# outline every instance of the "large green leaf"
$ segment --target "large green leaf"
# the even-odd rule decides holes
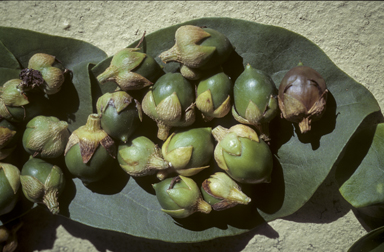
[[[362,237],[354,243],[352,247],[347,251],[350,252],[380,252],[384,251],[384,227],[381,227],[371,231],[367,234]]]
[[[50,115],[52,115],[69,122],[69,129],[72,131],[81,125],[84,124],[88,115],[93,112],[92,101],[90,76],[89,75],[89,67],[106,58],[106,53],[94,46],[83,41],[40,33],[27,30],[4,27],[0,27],[0,85],[13,78],[18,78],[21,69],[26,68],[30,57],[36,53],[47,53],[55,56],[61,61],[64,66],[72,72],[71,76],[67,78],[60,92],[54,95],[49,96],[49,101],[48,105]],[[12,212],[0,217],[0,224],[5,223],[25,213],[35,205],[28,201],[21,194],[21,199]],[[20,168],[29,157],[20,144],[17,149],[13,152],[11,156],[1,162],[8,162],[16,165]],[[23,131],[25,124],[18,124],[18,131]],[[59,162],[62,160],[54,160],[54,162]]]
[[[1,66],[14,70],[16,66],[15,59],[20,63],[19,68],[27,68],[29,59],[34,53],[46,53],[54,56],[62,63],[64,67],[72,71],[72,79],[68,78],[64,84],[62,90],[56,94],[49,97],[55,110],[52,112],[62,120],[68,120],[70,124],[69,129],[73,130],[86,122],[86,116],[93,112],[91,93],[91,88],[88,65],[97,63],[107,57],[105,52],[94,46],[83,41],[40,33],[22,29],[18,29],[6,27],[0,27],[0,57],[6,57],[7,61],[2,62]],[[7,66],[2,66],[7,62]]]
[[[164,72],[176,71],[179,65],[174,63],[164,65],[157,56],[174,45],[174,34],[177,28],[185,24],[191,24],[213,28],[225,34],[235,47],[235,51],[224,65],[224,71],[235,80],[249,62],[253,67],[263,70],[272,76],[277,86],[285,73],[300,61],[321,73],[330,89],[327,110],[321,121],[314,123],[311,133],[306,136],[299,134],[295,126],[278,117],[271,124],[271,148],[274,154],[274,167],[271,184],[249,186],[242,185],[243,189],[252,199],[251,204],[205,215],[197,213],[185,219],[174,219],[162,212],[151,185],[157,182],[155,177],[136,178],[128,177],[116,163],[112,175],[99,183],[87,188],[77,178],[70,184],[61,204],[62,214],[74,220],[94,227],[121,232],[136,236],[172,242],[194,242],[243,233],[254,228],[264,222],[292,214],[305,204],[324,180],[336,161],[340,159],[351,137],[366,117],[380,110],[376,101],[369,91],[338,68],[324,53],[320,48],[302,36],[282,28],[227,18],[204,18],[173,26],[155,32],[146,36],[143,46],[145,51],[156,59],[158,63],[164,66]],[[94,102],[100,94],[114,90],[116,85],[108,82],[100,87],[94,78],[109,65],[110,57],[97,65],[92,71]],[[154,123],[145,116],[143,125],[137,133],[146,135],[156,141],[156,129]],[[205,125],[214,127],[219,124],[228,127],[236,123],[230,114],[224,118],[210,123],[196,122],[193,127]],[[194,177],[199,183],[217,168],[213,160],[212,167]],[[136,42],[128,47],[137,46]],[[143,94],[134,94],[138,97]]]
[[[340,187],[340,191],[343,197],[353,206],[357,208],[365,207],[380,204],[384,204],[384,130],[384,122],[377,125],[375,130],[373,139],[368,152],[358,167],[349,179]],[[371,139],[366,135],[372,132],[367,130],[363,131],[361,138]],[[362,150],[361,148],[356,148],[355,151],[358,152]]]
[[[7,68],[16,69],[20,67],[20,66],[17,60],[14,56],[4,45],[0,40],[0,52],[1,58],[0,67],[3,68]]]

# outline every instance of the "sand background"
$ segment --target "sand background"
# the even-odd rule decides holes
[[[339,68],[370,90],[378,101],[380,106],[384,109],[384,62],[383,58],[384,36],[384,2],[356,1],[347,2],[259,1],[232,2],[228,1],[103,1],[0,1],[0,25],[27,29],[50,34],[74,38],[89,42],[111,55],[140,38],[144,30],[148,34],[162,28],[201,17],[227,17],[252,21],[285,28],[304,36],[318,45]],[[276,220],[243,235],[196,244],[171,244],[146,240],[112,232],[107,232],[82,225],[59,216],[52,216],[44,208],[38,207],[22,218],[24,223],[19,233],[20,244],[17,251],[55,251],[76,251],[83,252],[106,251],[261,251],[269,252],[282,251],[332,251],[336,252],[347,251],[350,246],[367,231],[355,216],[347,202],[338,194],[336,182],[331,174],[304,207],[294,214],[285,218]]]

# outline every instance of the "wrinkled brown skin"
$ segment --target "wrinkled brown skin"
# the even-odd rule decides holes
[[[283,79],[279,88],[279,105],[282,112],[282,116],[289,121],[298,123],[303,134],[311,129],[311,122],[319,120],[325,112],[325,108],[328,90],[327,89],[325,81],[319,73],[313,69],[307,66],[296,66],[287,72]],[[288,95],[295,99],[302,105],[295,107],[286,107],[287,104],[285,95]]]

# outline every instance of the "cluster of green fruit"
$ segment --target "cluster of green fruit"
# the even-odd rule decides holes
[[[64,154],[66,169],[86,185],[100,181],[111,172],[110,168],[116,160],[123,170],[133,177],[155,175],[160,181],[152,185],[163,211],[175,218],[184,218],[198,211],[208,214],[212,209],[219,211],[241,204],[248,204],[252,199],[243,193],[239,184],[270,183],[273,166],[273,157],[269,145],[269,122],[281,112],[282,117],[299,125],[301,132],[305,133],[311,130],[311,122],[320,119],[326,108],[327,90],[324,79],[312,68],[300,65],[287,72],[278,90],[269,75],[248,64],[241,75],[234,81],[224,72],[222,66],[228,59],[235,49],[226,36],[215,30],[209,28],[187,25],[179,27],[175,34],[175,45],[158,56],[165,64],[177,61],[180,65],[179,71],[165,73],[155,59],[136,48],[125,48],[114,55],[108,68],[96,77],[100,84],[111,81],[117,84],[117,90],[99,96],[96,105],[97,113],[90,114],[86,124],[69,134],[67,123],[54,118],[28,112],[30,98],[39,90],[48,95],[58,92],[67,71],[52,64],[56,62],[53,56],[40,54],[20,76],[20,80],[4,83],[0,97],[0,115],[3,119],[28,122],[22,140],[24,148],[32,157],[23,167],[20,174],[17,168],[5,163],[1,164],[0,174],[9,185],[9,201],[0,202],[3,215],[13,209],[14,203],[10,203],[17,191],[20,183],[26,197],[34,202],[43,203],[54,213],[59,212],[57,199],[65,184],[63,173],[58,167],[50,164],[39,158],[54,158]],[[193,127],[198,110],[205,122],[225,117],[230,112],[238,123],[229,128],[221,127]],[[154,121],[158,127],[157,138],[162,142],[161,147],[148,137],[134,135],[138,128],[146,126],[142,124],[144,115]],[[214,173],[199,186],[193,179],[196,174],[209,167],[212,157],[223,171]],[[4,143],[0,143],[0,154],[11,152],[14,132],[11,127],[0,127],[4,132]],[[141,100],[134,99],[129,93],[139,90],[145,91]]]

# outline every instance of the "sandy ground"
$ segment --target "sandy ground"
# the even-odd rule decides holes
[[[286,1],[280,2],[260,1],[231,2],[223,1],[179,1],[175,2],[167,1],[154,2],[150,1],[97,1],[93,2],[83,1],[25,1],[21,2],[3,1],[0,4],[0,25],[21,28],[84,40],[93,44],[111,55],[139,38],[144,30],[148,33],[182,22],[202,17],[230,17],[283,27],[307,37],[321,48],[339,68],[369,89],[377,99],[381,107],[384,108],[383,54],[384,40],[384,3],[379,1],[349,2],[322,2]],[[77,251],[81,252],[106,251],[271,251],[332,251],[336,252],[347,251],[354,241],[367,232],[351,210],[349,206],[337,192],[337,187],[331,173],[328,178],[305,206],[293,215],[270,223],[244,235],[195,244],[176,244],[158,243],[129,236],[95,229],[79,224],[58,216],[52,216],[44,208],[37,208],[23,218],[24,224],[20,231],[20,245],[18,251]]]

